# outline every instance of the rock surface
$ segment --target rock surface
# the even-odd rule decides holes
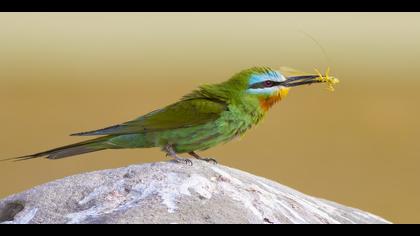
[[[10,196],[0,201],[0,223],[31,223],[390,223],[384,219],[366,212],[321,199],[305,195],[297,191],[274,182],[254,175],[220,165],[211,164],[200,161],[193,161],[193,166],[189,166],[172,162],[163,162],[129,166],[124,168],[105,170],[71,176],[36,187],[24,192]]]

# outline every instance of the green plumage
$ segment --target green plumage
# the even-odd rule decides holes
[[[247,93],[250,76],[256,74],[262,74],[272,71],[267,68],[252,68],[241,72],[235,75],[229,80],[219,84],[205,85],[183,97],[180,101],[125,123],[98,130],[74,134],[74,136],[86,136],[101,135],[102,137],[22,157],[20,159],[27,159],[45,156],[50,159],[54,159],[107,149],[138,148],[159,147],[163,149],[170,145],[176,153],[185,153],[207,149],[221,143],[226,142],[242,134],[262,119],[265,113],[260,104],[261,97],[269,98],[267,94],[258,95]]]

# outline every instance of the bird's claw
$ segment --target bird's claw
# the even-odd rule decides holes
[[[211,162],[213,164],[218,164],[217,160],[216,160],[212,158],[204,158],[200,156],[196,153],[193,151],[188,153],[190,154],[188,155],[190,155],[199,160],[207,162]]]
[[[188,165],[189,166],[193,166],[193,162],[191,160],[183,158],[179,158],[174,160],[176,161],[176,162]]]
[[[166,157],[172,157],[175,162],[180,163],[182,163],[191,166],[193,165],[193,162],[190,160],[185,158],[179,157],[173,149],[171,145],[167,145],[164,149],[166,152]]]
[[[178,163],[183,164],[190,166],[193,166],[193,162],[191,160],[184,158],[173,158],[171,161]]]

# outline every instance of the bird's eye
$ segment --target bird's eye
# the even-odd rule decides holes
[[[270,81],[268,80],[264,82],[264,86],[267,87],[272,87],[273,85],[273,81]]]

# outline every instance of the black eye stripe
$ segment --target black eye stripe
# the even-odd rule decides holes
[[[271,84],[268,86],[266,85],[268,85],[267,81],[258,82],[258,83],[251,84],[249,88],[254,89],[261,89],[271,87],[277,86],[282,84],[282,82],[276,81],[271,81],[270,79]]]

